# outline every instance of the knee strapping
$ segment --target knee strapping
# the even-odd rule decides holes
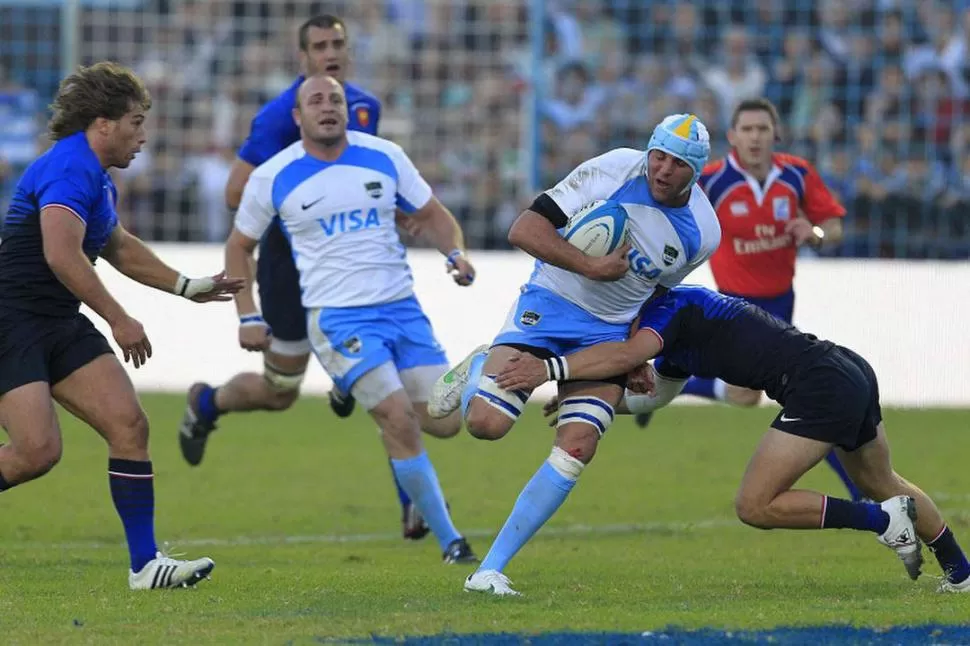
[[[510,391],[504,390],[496,384],[495,375],[482,375],[478,385],[478,389],[474,396],[482,399],[491,406],[495,408],[511,419],[516,420],[522,413],[528,398],[528,393],[518,390]]]
[[[600,436],[604,435],[614,419],[614,407],[602,399],[592,396],[579,396],[564,399],[560,402],[557,428],[572,423],[584,423],[593,426]]]
[[[264,378],[270,385],[275,390],[279,392],[291,392],[299,390],[305,377],[305,370],[297,372],[285,372],[278,369],[267,362],[264,362]]]

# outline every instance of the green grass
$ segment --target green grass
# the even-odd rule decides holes
[[[733,516],[732,496],[748,456],[773,413],[713,407],[673,408],[658,415],[647,432],[623,418],[609,431],[597,457],[562,510],[507,569],[524,598],[499,599],[463,593],[461,583],[469,568],[442,565],[434,539],[409,544],[398,538],[398,506],[374,424],[361,413],[344,423],[333,419],[324,400],[306,399],[284,415],[244,414],[224,419],[202,467],[191,469],[179,457],[175,434],[183,400],[156,395],[143,398],[153,424],[158,536],[192,556],[209,555],[218,563],[212,579],[193,590],[132,593],[126,588],[127,555],[108,492],[105,447],[91,431],[64,415],[65,457],[56,470],[39,481],[0,496],[0,633],[3,643],[312,643],[316,638],[456,632],[641,631],[669,626],[746,628],[843,623],[879,627],[932,623],[965,623],[970,615],[970,598],[935,594],[935,562],[920,582],[910,583],[896,557],[868,535],[848,532],[762,532],[742,526]],[[506,440],[487,444],[463,435],[449,441],[426,441],[457,521],[482,556],[521,488],[548,453],[552,437],[534,408]],[[886,411],[897,470],[940,497],[955,532],[970,546],[970,478],[965,467],[970,440],[964,411]],[[807,476],[803,484],[841,495],[835,477],[823,466]]]

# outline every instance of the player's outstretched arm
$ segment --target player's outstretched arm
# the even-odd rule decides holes
[[[187,278],[166,264],[141,240],[118,225],[114,230],[108,243],[101,255],[120,272],[139,283],[198,302],[217,301],[229,301],[232,295],[243,287],[242,279],[225,277],[225,272],[209,277],[194,279]]]
[[[475,277],[475,269],[465,255],[465,249],[463,233],[459,224],[452,214],[436,197],[432,196],[426,204],[409,216],[410,226],[419,232],[420,237],[427,241],[447,257],[450,271],[454,272],[455,280],[459,285],[466,286],[471,284]]]
[[[496,379],[497,385],[506,390],[532,389],[547,381],[572,380],[598,380],[624,375],[658,354],[662,348],[661,340],[651,331],[643,330],[625,342],[602,343],[573,354],[541,360],[530,354],[522,353],[511,358]]]
[[[620,279],[629,269],[627,254],[631,247],[625,243],[606,257],[592,257],[585,254],[562,237],[557,229],[557,225],[566,226],[565,215],[562,222],[553,222],[548,215],[527,209],[515,221],[509,231],[508,238],[510,244],[521,249],[541,261],[584,276],[593,280],[608,281]]]

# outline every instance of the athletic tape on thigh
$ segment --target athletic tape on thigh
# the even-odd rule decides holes
[[[475,395],[513,420],[517,419],[521,414],[529,396],[526,392],[520,390],[508,391],[500,388],[495,381],[495,375],[482,375],[479,381],[478,389]]]
[[[585,423],[594,427],[601,437],[611,425],[614,417],[614,409],[609,403],[597,397],[591,396],[578,396],[564,399],[560,402],[557,428],[570,423]]]
[[[301,371],[297,373],[291,373],[283,372],[273,366],[267,361],[264,360],[264,379],[275,389],[281,391],[294,391],[299,389],[305,376],[305,371]]]

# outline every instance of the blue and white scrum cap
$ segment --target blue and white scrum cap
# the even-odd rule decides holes
[[[691,185],[698,180],[710,154],[710,136],[706,127],[694,114],[675,114],[666,117],[656,126],[648,143],[647,152],[655,148],[682,160],[692,168],[694,173]]]

